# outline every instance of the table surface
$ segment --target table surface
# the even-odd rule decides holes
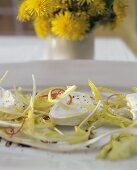
[[[46,40],[42,40],[34,36],[19,36],[21,37],[13,36],[1,36],[0,39],[0,63],[15,62],[23,62],[35,60],[43,60],[47,59]],[[121,61],[137,61],[137,56],[134,55],[132,51],[128,48],[127,44],[120,38],[96,38],[95,41],[95,59],[98,60],[102,60]]]

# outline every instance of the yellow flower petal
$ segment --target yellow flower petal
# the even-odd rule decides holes
[[[52,33],[62,38],[75,40],[80,39],[82,39],[85,35],[89,28],[89,24],[87,20],[80,17],[75,16],[70,12],[66,11],[68,12],[65,12],[65,14],[59,13],[61,14],[56,15],[56,17],[52,20],[51,24],[52,22]]]
[[[103,14],[105,12],[106,8],[106,2],[105,4],[104,0],[93,0],[95,1],[91,1],[90,5],[89,3],[89,8],[88,13],[90,16],[94,16]]]
[[[50,25],[48,19],[43,18],[39,17],[37,17],[34,21],[34,26],[36,34],[41,38],[44,38],[49,34],[50,30]]]
[[[18,14],[17,19],[21,21],[26,21],[30,20],[31,17],[30,16],[27,11],[27,6],[26,1],[25,1],[21,3],[18,10]]]
[[[52,15],[56,8],[57,2],[56,4],[56,0],[55,1],[51,0],[26,0],[27,7],[27,11],[28,11],[30,15],[35,17],[36,16],[40,16],[40,17],[44,16],[48,16]]]
[[[120,25],[126,15],[126,11],[127,3],[126,2],[128,1],[124,0],[115,0],[113,5],[113,9],[116,15],[116,17],[115,21],[113,25],[113,27],[116,27]]]

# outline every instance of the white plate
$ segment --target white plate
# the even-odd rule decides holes
[[[3,87],[11,88],[13,85],[20,86],[27,88],[32,87],[31,73],[35,75],[37,82],[37,86],[40,87],[55,85],[70,85],[75,84],[85,89],[87,85],[87,80],[92,79],[97,85],[102,86],[114,87],[115,88],[125,90],[130,87],[137,86],[137,63],[121,62],[113,62],[91,61],[85,60],[87,61],[48,61],[24,63],[8,64],[0,64],[0,75],[2,75],[5,70],[9,70],[9,74],[6,80],[2,84]],[[43,170],[92,170],[111,170],[129,170],[135,170],[137,166],[137,157],[132,158],[125,161],[116,162],[106,161],[99,161],[95,160],[95,151],[88,149],[90,150],[82,152],[64,153],[58,153],[23,147],[19,147],[13,144],[9,147],[5,147],[5,142],[3,139],[0,145],[0,170],[36,170],[34,169]]]

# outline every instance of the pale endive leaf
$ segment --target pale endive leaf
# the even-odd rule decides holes
[[[90,87],[95,100],[97,103],[100,99],[101,101],[101,96],[100,92],[93,82],[89,80],[88,82],[89,86]]]
[[[125,159],[131,157],[129,156],[137,155],[137,136],[135,135],[124,132],[125,133],[120,133],[119,135],[112,137],[109,143],[105,146],[104,147],[97,157],[99,159],[103,159],[116,160],[120,160]]]

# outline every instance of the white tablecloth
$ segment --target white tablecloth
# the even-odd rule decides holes
[[[1,36],[0,39],[0,63],[15,62],[22,62],[36,60],[42,60],[47,59],[46,40],[42,40],[32,36],[23,37],[9,36]],[[122,39],[118,38],[96,38],[95,41],[95,59],[98,60],[105,60],[124,61],[137,61],[137,56],[135,56]]]

